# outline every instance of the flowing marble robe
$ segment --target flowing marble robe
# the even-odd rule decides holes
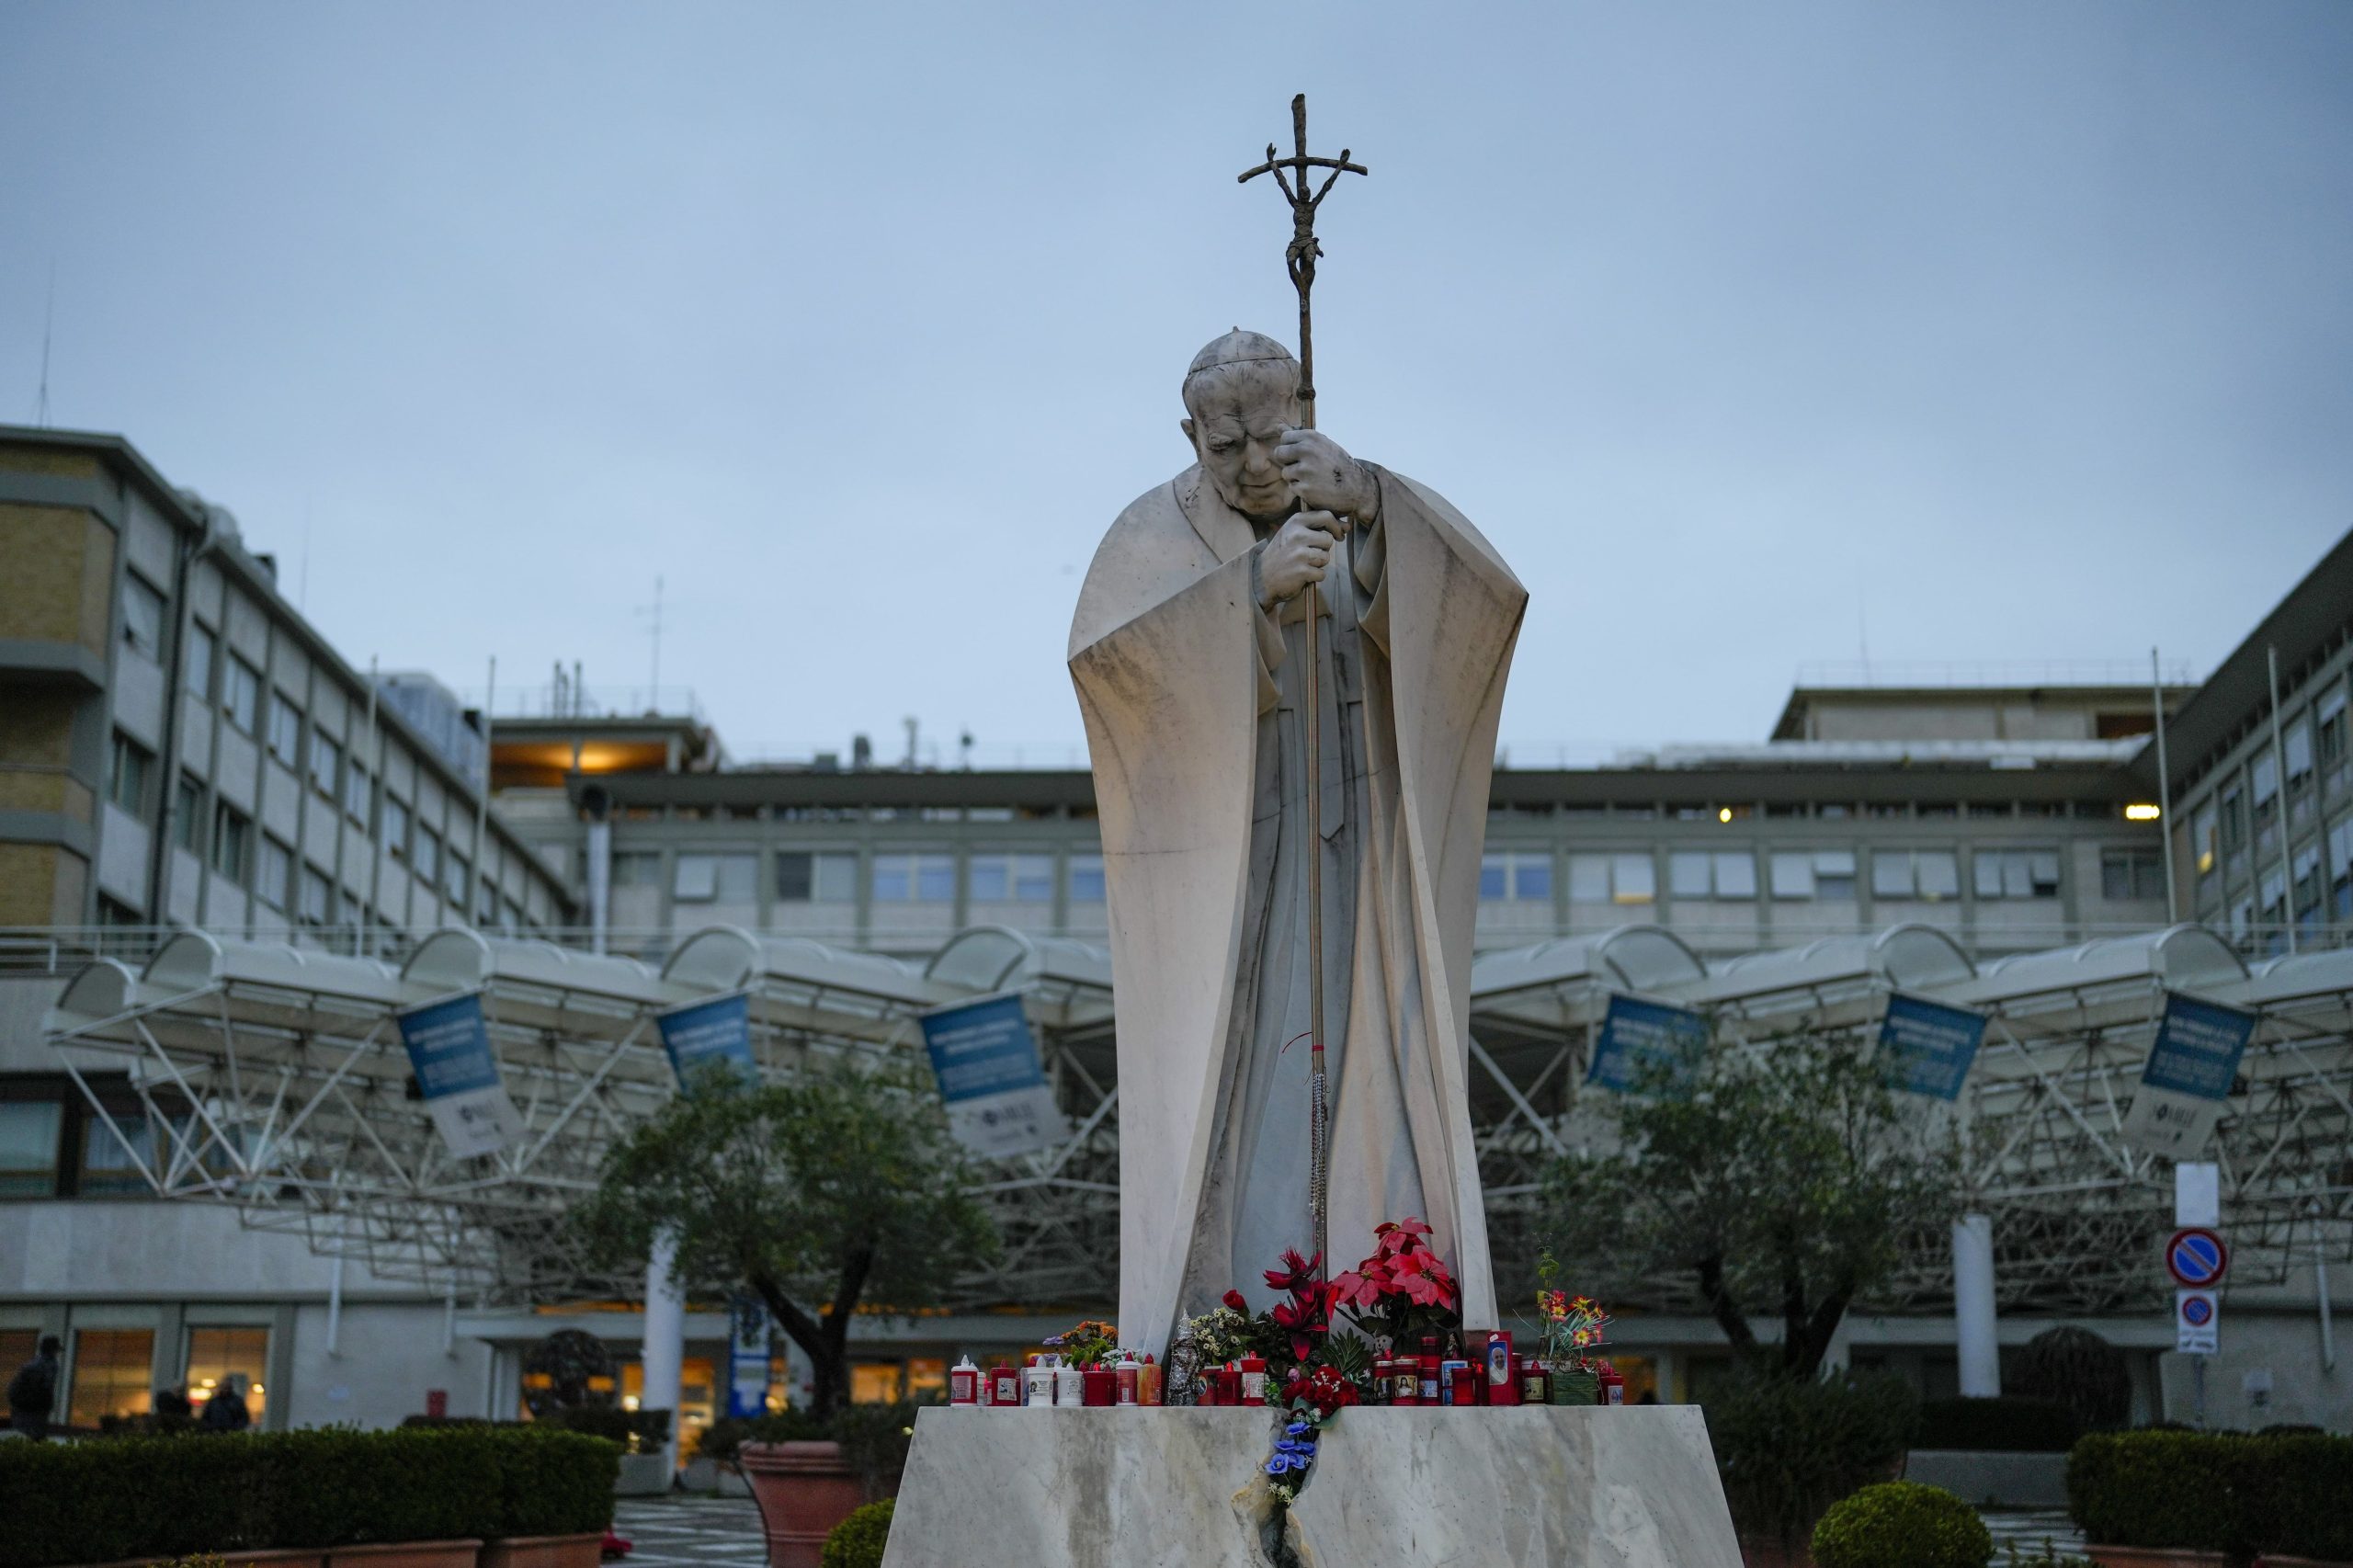
[[[1286,1245],[1309,1251],[1303,722],[1304,593],[1271,614],[1258,608],[1253,573],[1260,535],[1194,467],[1131,504],[1097,547],[1075,614],[1068,654],[1089,738],[1106,865],[1118,1027],[1122,1211],[1120,1321],[1123,1343],[1162,1350],[1179,1317],[1205,1312],[1231,1286],[1262,1305],[1270,1296],[1259,1277]],[[1375,1222],[1419,1213],[1461,1279],[1467,1324],[1498,1323],[1467,1096],[1469,983],[1478,879],[1501,699],[1527,594],[1491,545],[1439,495],[1380,469],[1378,520],[1346,540],[1322,589],[1326,1045],[1333,1137],[1328,1217],[1336,1273],[1371,1250]]]

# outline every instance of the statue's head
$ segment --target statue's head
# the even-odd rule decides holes
[[[1276,517],[1290,510],[1294,498],[1271,454],[1284,431],[1300,424],[1299,366],[1288,349],[1272,338],[1237,328],[1207,345],[1193,359],[1181,390],[1188,415],[1180,426],[1221,497],[1233,508],[1253,517]]]

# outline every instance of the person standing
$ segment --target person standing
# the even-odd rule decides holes
[[[63,1343],[56,1335],[44,1335],[39,1342],[36,1357],[22,1366],[12,1378],[6,1389],[10,1429],[37,1441],[47,1437],[59,1381]]]
[[[244,1374],[232,1372],[225,1375],[204,1406],[198,1425],[206,1432],[242,1432],[251,1427],[251,1414],[244,1394],[249,1381]]]

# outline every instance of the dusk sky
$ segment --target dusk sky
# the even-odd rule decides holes
[[[1314,148],[1370,165],[1326,205],[1317,311],[1321,425],[1348,449],[1435,486],[1483,527],[1532,592],[1502,730],[1516,762],[1691,739],[1761,739],[1804,663],[2113,661],[2145,670],[2150,646],[2203,675],[2353,522],[2353,5],[2104,4],[1181,6],[9,4],[0,21],[0,421],[35,417],[49,324],[48,422],[124,435],[169,478],[230,507],[311,617],[356,665],[430,669],[455,687],[542,686],[559,659],[614,695],[649,680],[648,603],[665,580],[662,682],[692,689],[738,756],[844,748],[858,730],[895,756],[908,714],[947,757],[966,727],[986,760],[1074,761],[1083,735],[1062,657],[1079,574],[1121,506],[1186,464],[1176,387],[1193,351],[1233,324],[1295,335],[1276,193],[1234,183],[1309,93]]]

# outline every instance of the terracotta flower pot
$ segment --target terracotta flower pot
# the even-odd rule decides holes
[[[1808,1546],[1802,1544],[1785,1548],[1777,1543],[1743,1540],[1739,1543],[1744,1568],[1814,1568]]]
[[[508,1538],[488,1541],[482,1546],[478,1568],[600,1568],[603,1530],[578,1534]]]
[[[770,1568],[820,1568],[823,1545],[829,1532],[866,1500],[860,1477],[843,1459],[839,1443],[831,1441],[795,1441],[772,1444],[746,1444],[739,1450],[738,1460],[763,1517]]]
[[[2227,1568],[2228,1559],[2222,1553],[2188,1550],[2161,1549],[2090,1544],[2084,1551],[2102,1568]]]
[[[474,1568],[483,1541],[472,1539],[361,1544],[334,1548],[328,1554],[328,1568]]]

